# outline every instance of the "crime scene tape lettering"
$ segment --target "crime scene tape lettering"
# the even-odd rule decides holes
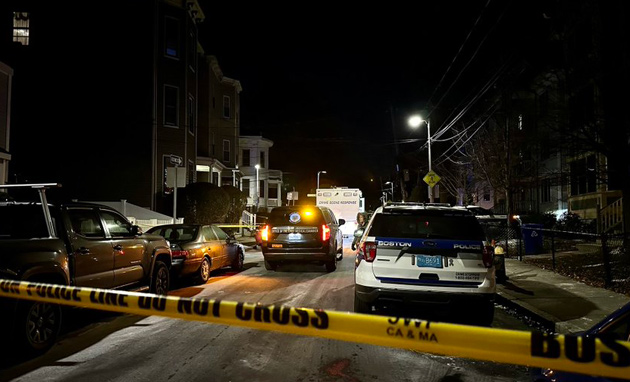
[[[606,337],[569,336],[441,323],[436,323],[415,319],[371,315],[272,305],[267,305],[189,297],[161,296],[152,294],[56,285],[8,280],[0,280],[0,297],[23,299],[132,314],[161,316],[185,320],[237,326],[353,342],[407,349],[436,354],[572,372],[614,378],[628,378],[630,374],[630,343],[619,341]]]

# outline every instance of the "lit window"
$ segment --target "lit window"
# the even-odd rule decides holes
[[[29,45],[30,31],[29,13],[25,12],[13,12],[13,41],[19,43],[23,45]]]

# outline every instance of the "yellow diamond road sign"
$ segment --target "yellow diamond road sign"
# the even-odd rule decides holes
[[[429,186],[433,187],[442,179],[432,170],[428,172],[423,179]]]

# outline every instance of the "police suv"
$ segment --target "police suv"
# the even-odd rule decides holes
[[[493,263],[493,248],[488,245],[482,228],[473,214],[465,210],[441,205],[413,203],[391,203],[377,209],[370,220],[360,240],[355,266],[355,291],[354,306],[355,312],[368,313],[377,308],[394,306],[406,308],[424,305],[430,306],[432,310],[444,308],[464,309],[466,315],[474,314],[473,322],[487,326],[493,321],[496,284]]]

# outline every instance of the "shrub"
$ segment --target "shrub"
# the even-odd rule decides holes
[[[230,198],[228,192],[214,184],[201,182],[188,184],[185,189],[185,193],[184,222],[191,224],[208,224],[225,222],[230,208]]]

